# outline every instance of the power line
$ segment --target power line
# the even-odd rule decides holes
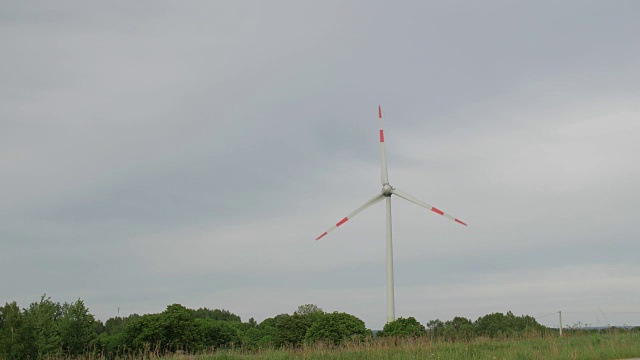
[[[557,310],[556,312],[551,313],[546,315],[538,316],[534,316],[534,318],[539,319],[537,318],[542,318],[558,314]]]
[[[573,311],[563,311],[563,313],[578,314],[596,314],[598,311],[594,310],[594,311],[587,312]],[[608,311],[605,313],[613,313],[624,314],[635,313],[640,314],[640,311]],[[600,310],[601,313],[603,311],[601,310]]]

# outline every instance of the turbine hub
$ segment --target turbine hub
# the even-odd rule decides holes
[[[388,184],[384,184],[382,188],[382,192],[384,196],[389,197],[390,197],[392,193],[392,189],[394,189]]]

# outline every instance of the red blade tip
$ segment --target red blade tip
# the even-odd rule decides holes
[[[378,107],[379,113],[379,118],[382,118],[381,106],[379,104],[379,109]]]

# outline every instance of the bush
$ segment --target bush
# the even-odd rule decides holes
[[[316,320],[306,333],[305,340],[310,343],[321,341],[332,343],[336,345],[342,343],[345,339],[362,340],[368,336],[371,336],[371,331],[366,329],[364,322],[355,316],[345,313],[334,312],[322,315],[318,320]]]
[[[426,334],[426,330],[424,326],[417,321],[414,317],[404,318],[400,317],[400,318],[386,324],[385,325],[382,331],[377,334],[377,336],[411,336],[415,337],[420,336]]]
[[[483,336],[495,337],[506,336],[506,337],[513,336],[517,334],[522,334],[528,331],[535,331],[540,332],[544,331],[545,327],[541,325],[532,316],[522,316],[516,317],[510,310],[506,315],[501,313],[495,313],[483,316],[476,321],[475,325],[477,334]]]

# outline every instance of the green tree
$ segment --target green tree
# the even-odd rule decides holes
[[[306,333],[305,340],[310,343],[321,341],[329,342],[335,344],[340,344],[346,339],[361,340],[368,336],[371,336],[371,331],[366,329],[364,322],[355,316],[346,313],[334,312],[324,314],[317,320],[313,324]]]
[[[141,316],[137,314],[133,314],[126,317],[114,317],[107,320],[104,325],[104,331],[98,335],[98,342],[105,354],[111,354],[108,356],[122,355],[135,347],[134,340],[137,335],[134,335],[132,331],[126,331],[128,326],[138,320]]]
[[[163,328],[165,338],[171,351],[179,349],[186,350],[196,349],[202,347],[203,341],[203,335],[201,330],[197,325],[195,321],[194,311],[187,308],[179,304],[174,304],[169,306],[161,315],[161,324]]]
[[[443,334],[445,338],[453,340],[460,339],[469,339],[475,336],[475,328],[474,323],[470,320],[466,318],[462,317],[454,317],[454,319],[445,322]]]
[[[445,326],[443,322],[438,319],[434,320],[430,320],[427,324],[431,338],[437,338],[441,336],[444,330]]]
[[[323,310],[316,305],[314,304],[306,304],[298,306],[298,309],[293,313],[296,315],[309,315],[324,314]]]
[[[206,318],[214,320],[227,321],[241,322],[240,316],[234,314],[227,310],[221,309],[213,309],[213,310],[206,308],[200,308],[195,310],[194,317],[204,319]]]
[[[92,346],[97,336],[95,329],[95,320],[93,315],[89,313],[89,309],[85,306],[83,301],[79,299],[75,302],[70,304],[66,302],[62,307],[62,315],[59,320],[58,327],[61,338],[62,348],[67,352],[73,355],[83,354],[84,350]]]
[[[130,349],[138,351],[144,349],[145,346],[151,347],[152,350],[160,350],[162,346],[167,343],[165,336],[164,329],[160,318],[161,314],[146,314],[134,319],[124,326],[121,339],[124,345]]]
[[[241,343],[243,348],[253,350],[251,349],[264,348],[268,348],[272,346],[272,338],[266,339],[265,333],[259,328],[259,324],[255,327],[251,327],[240,333]],[[260,343],[264,341],[264,344]]]
[[[248,321],[249,326],[250,328],[254,328],[257,327],[258,323],[256,321],[252,316]]]
[[[268,348],[280,346],[276,344],[276,335],[277,331],[275,318],[268,318],[264,320],[253,329],[248,329],[243,335],[243,346],[253,349],[254,348]]]
[[[207,348],[210,349],[224,348],[241,342],[240,332],[237,326],[234,326],[235,322],[207,319],[196,319],[196,324],[201,330],[203,335],[201,349]]]
[[[0,308],[0,358],[11,359],[23,359],[28,357],[28,350],[26,347],[26,338],[23,325],[24,321],[23,315],[17,303],[14,301]]]
[[[299,346],[303,344],[308,330],[314,323],[324,315],[323,310],[312,304],[306,304],[300,305],[293,315],[285,314],[281,314],[273,318],[273,330],[268,334],[273,346],[277,347],[286,346]]]
[[[124,318],[120,317],[114,317],[107,319],[107,320],[104,325],[104,332],[109,335],[122,331],[124,322]]]
[[[495,337],[504,333],[508,330],[508,326],[504,314],[500,313],[492,313],[479,318],[476,323],[478,334],[484,336]]]
[[[193,310],[188,309],[179,304],[168,305],[164,312],[159,314],[146,314],[127,325],[124,331],[124,337],[126,344],[130,343],[133,348],[139,350],[149,346],[154,351],[161,351],[192,350],[202,346],[203,338],[202,329],[198,328],[194,318]]]
[[[506,313],[508,314],[496,313],[489,314],[479,318],[478,319],[475,324],[477,331],[479,335],[492,337],[511,336],[529,331],[544,331],[544,326],[540,325],[532,316],[523,316],[517,317],[510,311]]]
[[[58,330],[58,322],[62,316],[62,306],[58,303],[54,303],[46,294],[41,297],[40,301],[30,304],[29,308],[24,310],[24,319],[32,334],[34,351],[37,358],[42,358],[47,355],[51,354],[60,348],[61,342],[61,337]]]
[[[382,331],[377,334],[379,336],[413,336],[415,337],[424,335],[426,332],[425,327],[417,321],[414,317],[404,318],[400,317],[400,318],[386,324],[385,325]]]
[[[295,314],[294,315],[282,314],[275,317],[275,325],[276,331],[274,340],[275,342],[275,346],[298,346],[302,344],[305,338],[307,331],[311,325],[311,320],[308,316]]]

